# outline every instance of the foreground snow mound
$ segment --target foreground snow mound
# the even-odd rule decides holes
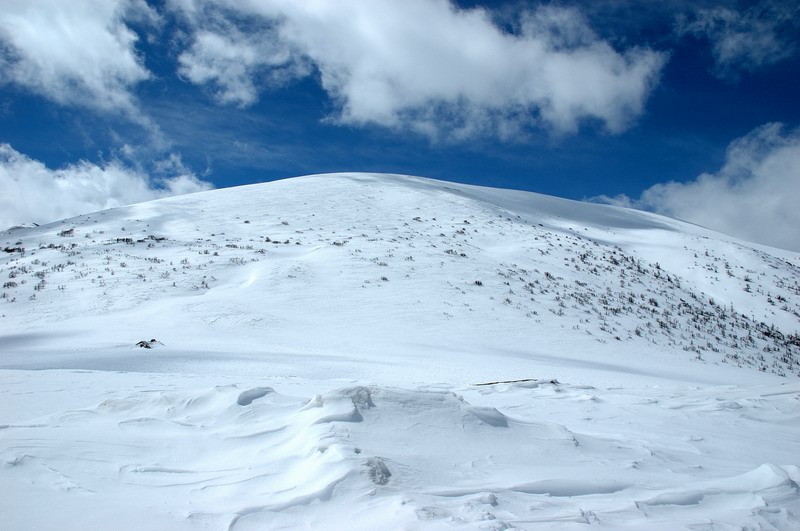
[[[581,528],[589,523],[606,529],[635,528],[681,529],[741,527],[791,529],[800,525],[800,468],[796,467],[798,431],[796,408],[800,385],[744,389],[598,389],[566,384],[505,384],[457,389],[433,386],[410,389],[357,385],[328,389],[308,399],[285,394],[286,381],[250,388],[227,384],[192,391],[159,389],[160,384],[174,387],[176,377],[118,374],[111,383],[105,373],[4,372],[18,389],[36,378],[43,393],[65,394],[58,386],[69,380],[88,392],[112,384],[120,391],[95,405],[12,422],[0,428],[3,496],[0,506],[11,528],[85,529],[91,526],[142,529],[140,515],[147,514],[149,528],[277,529],[282,528],[369,529],[517,529]],[[43,498],[48,500],[48,511],[34,510]],[[24,398],[16,396],[11,405],[24,407]],[[736,444],[719,444],[736,435]],[[141,389],[142,377],[153,387]]]

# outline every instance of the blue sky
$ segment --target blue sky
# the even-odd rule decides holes
[[[663,2],[604,0],[581,2],[394,0],[317,2],[222,0],[3,0],[0,29],[0,226],[49,220],[167,195],[316,173],[358,171],[401,173],[637,207],[682,218],[746,239],[800,251],[800,215],[794,204],[800,195],[800,15],[796,2]]]

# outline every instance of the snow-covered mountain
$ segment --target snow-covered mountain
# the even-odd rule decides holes
[[[14,527],[213,528],[470,529],[619,527],[672,529],[699,526],[800,526],[797,401],[800,392],[800,254],[750,244],[683,222],[634,210],[396,175],[336,174],[305,177],[164,199],[0,234],[2,404],[0,411],[3,492],[13,492],[0,505]]]
[[[784,374],[799,374],[800,258],[797,254],[749,245],[685,223],[637,211],[570,201],[523,192],[480,188],[408,177],[351,174],[315,176],[170,198],[80,217],[43,227],[11,231],[2,235],[3,321],[18,333],[37,333],[38,346],[78,352],[64,357],[66,366],[80,365],[87,352],[124,347],[153,335],[176,352],[244,350],[270,353],[270,358],[290,362],[294,353],[366,354],[379,359],[410,355],[425,358],[442,347],[468,355],[499,349],[529,362],[540,354],[586,353],[596,362],[623,351],[627,357],[705,360],[695,370],[711,373],[718,362]],[[37,362],[24,354],[4,360],[6,366],[29,367]],[[509,369],[495,367],[469,377],[507,378]],[[151,360],[137,352],[128,369],[146,369]],[[419,379],[440,378],[425,369]]]

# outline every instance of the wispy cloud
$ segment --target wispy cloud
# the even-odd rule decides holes
[[[131,91],[132,87],[152,76],[134,49],[139,36],[126,25],[126,19],[146,24],[156,24],[159,16],[142,0],[105,0],[101,2],[86,0],[37,0],[5,0],[0,11],[0,68],[3,73],[0,81],[16,84],[60,104],[81,106],[104,112],[124,113],[138,121],[136,101]]]
[[[274,83],[314,72],[336,106],[331,121],[352,125],[373,124],[391,128],[412,130],[434,138],[461,139],[487,133],[510,139],[530,127],[543,127],[560,134],[576,132],[584,121],[598,123],[613,133],[626,129],[640,114],[667,56],[644,47],[618,51],[597,36],[577,10],[545,7],[525,13],[518,21],[519,30],[512,34],[500,29],[484,9],[461,10],[444,0],[305,2],[270,0],[256,2],[192,0],[173,0],[169,5],[193,28],[193,44],[180,56],[181,72],[191,82],[209,86],[219,102],[247,106]]]
[[[195,34],[191,48],[179,56],[179,74],[192,83],[209,87],[215,99],[222,104],[233,104],[243,108],[258,101],[259,92],[266,86],[280,85],[303,75],[307,75],[309,71],[303,62],[296,60],[286,46],[271,38],[270,31],[246,33],[239,30],[232,24],[223,19],[214,24],[214,30],[200,30]],[[210,19],[204,22],[209,25]]]
[[[45,223],[82,214],[172,195],[177,195],[210,189],[211,185],[200,180],[184,168],[179,157],[174,155],[156,166],[160,177],[151,180],[144,172],[127,167],[118,161],[98,165],[83,161],[58,169],[51,169],[15,150],[9,144],[0,144],[0,188],[4,191],[0,198],[0,229],[24,223]]]
[[[800,211],[797,207],[797,199],[800,195],[800,128],[785,132],[781,124],[772,123],[761,126],[745,136],[732,142],[728,148],[725,165],[716,173],[705,173],[686,183],[671,182],[654,186],[644,191],[638,200],[623,196],[594,198],[599,201],[654,211],[691,222],[748,240],[800,252]]]
[[[678,32],[706,38],[710,42],[715,63],[712,72],[720,78],[735,79],[743,72],[756,70],[762,67],[777,63],[796,54],[798,49],[797,33],[800,28],[800,5],[794,2],[774,1],[761,1],[743,11],[721,6],[697,9],[692,16],[679,19]]]

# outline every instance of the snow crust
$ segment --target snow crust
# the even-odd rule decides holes
[[[741,242],[690,224],[633,210],[395,175],[335,173],[163,199],[1,234],[0,372],[0,510],[9,529],[581,529],[592,526],[609,529],[795,529],[800,527],[800,431],[797,329],[800,322],[800,255]]]

